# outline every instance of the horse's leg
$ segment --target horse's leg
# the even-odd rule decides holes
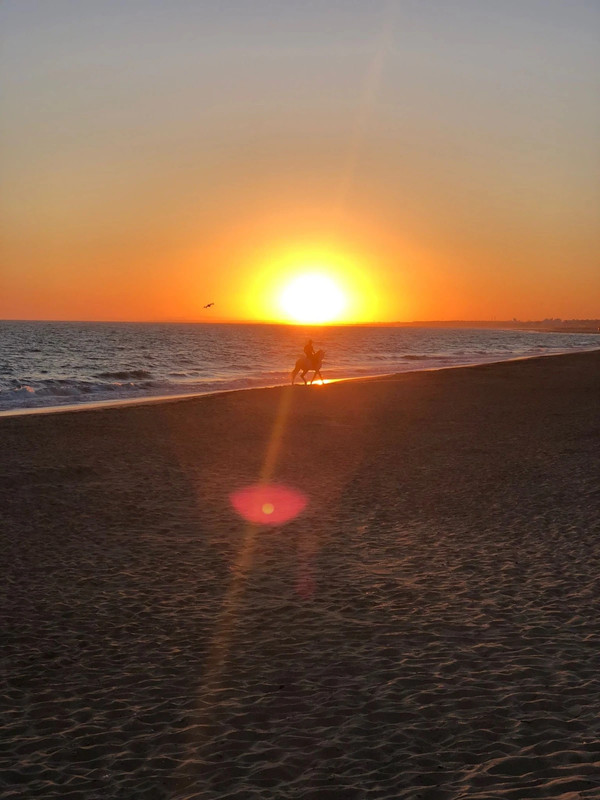
[[[304,382],[305,385],[307,385],[307,383],[305,377],[307,370],[305,370],[305,371],[301,373],[301,377]]]

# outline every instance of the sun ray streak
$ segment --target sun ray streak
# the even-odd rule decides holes
[[[245,527],[241,545],[231,569],[231,579],[225,594],[209,650],[202,686],[197,695],[197,712],[195,720],[198,732],[188,746],[189,758],[180,765],[176,781],[179,790],[187,786],[193,781],[196,762],[194,756],[195,751],[210,738],[218,711],[218,703],[212,699],[221,686],[245,591],[248,576],[252,568],[258,532],[261,526],[255,523],[249,523]],[[268,441],[259,481],[263,485],[269,483],[275,471],[288,418],[293,394],[290,386],[281,389],[281,397],[273,427]]]

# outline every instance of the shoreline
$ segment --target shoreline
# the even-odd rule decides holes
[[[97,411],[107,409],[133,407],[194,400],[205,397],[211,397],[243,392],[251,392],[285,387],[291,385],[288,383],[275,384],[200,392],[162,395],[114,400],[107,400],[30,408],[21,408],[0,410],[0,419],[27,416],[48,415],[86,411]],[[600,348],[593,347],[588,349],[520,356],[505,359],[411,369],[400,372],[383,373],[370,375],[329,379],[325,378],[325,385],[363,381],[367,382],[393,378],[403,375],[469,368],[562,356],[598,352]],[[301,383],[294,384],[303,387]]]

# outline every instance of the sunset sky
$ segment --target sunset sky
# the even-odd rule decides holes
[[[106,320],[280,320],[293,318],[302,276],[318,274],[340,291],[340,321],[439,319],[583,318],[600,316],[600,3],[589,0],[210,0],[5,0],[0,5],[0,207],[1,213],[0,318]]]

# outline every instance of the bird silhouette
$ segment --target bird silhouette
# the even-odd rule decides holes
[[[204,309],[209,308],[214,305],[214,301],[203,306]]]

